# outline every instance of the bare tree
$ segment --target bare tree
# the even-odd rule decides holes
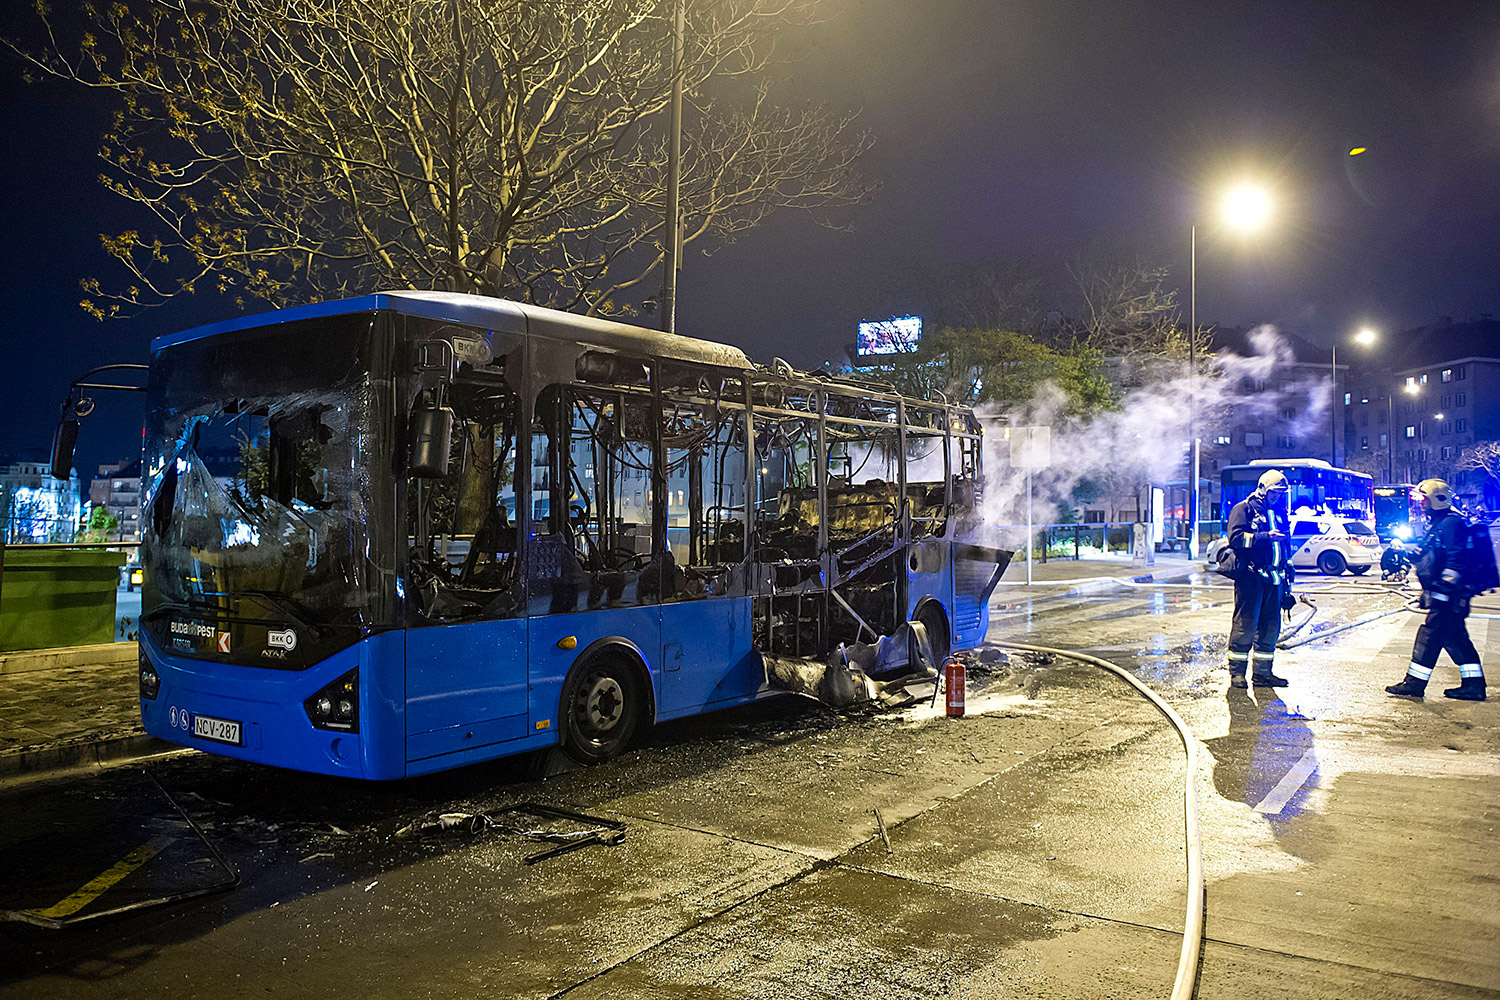
[[[1487,499],[1497,492],[1497,487],[1500,487],[1500,441],[1481,441],[1472,446],[1465,447],[1460,454],[1456,464],[1456,470],[1463,472],[1478,472],[1483,479],[1483,491]]]
[[[1181,322],[1181,311],[1175,290],[1167,286],[1168,270],[1142,260],[1102,262],[1084,259],[1069,267],[1082,299],[1082,311],[1076,321],[1076,333],[1091,346],[1105,354],[1138,360],[1167,359],[1187,361],[1192,347],[1200,361],[1208,359],[1211,347],[1207,334],[1187,330]]]
[[[204,287],[277,305],[310,294],[336,296],[385,287],[458,290],[509,296],[595,313],[628,312],[624,294],[656,271],[662,261],[665,156],[661,122],[671,89],[670,0],[125,0],[84,8],[86,31],[69,44],[44,0],[35,0],[42,41],[5,41],[33,76],[50,76],[119,94],[120,105],[101,147],[104,185],[145,212],[153,232],[131,230],[106,237],[103,245],[132,275],[127,287],[108,291],[91,278],[84,307],[100,318]],[[791,110],[776,106],[767,80],[777,32],[812,19],[813,0],[684,0],[687,20],[683,80],[690,101],[682,191],[684,240],[727,240],[777,207],[820,209],[861,201],[869,192],[854,169],[869,141],[846,119],[814,106]]]

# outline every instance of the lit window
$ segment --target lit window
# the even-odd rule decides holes
[[[1424,372],[1418,376],[1418,382],[1422,385],[1426,385],[1428,381],[1428,374]]]
[[[1409,376],[1405,378],[1405,387],[1413,387],[1417,384],[1415,376]]]
[[[1369,398],[1367,397],[1362,397],[1361,399],[1361,403],[1364,404],[1368,404],[1369,402]]]
[[[1369,438],[1365,436],[1361,438],[1361,449],[1369,449]]]
[[[1352,394],[1347,391],[1344,395],[1344,405],[1347,406],[1351,405]]]
[[[1416,430],[1415,426],[1409,425],[1405,428],[1405,434],[1406,438],[1410,439],[1414,438],[1416,434]]]

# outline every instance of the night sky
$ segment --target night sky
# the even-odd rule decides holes
[[[1500,309],[1500,2],[1083,3],[958,0],[825,0],[828,23],[782,40],[798,60],[780,94],[788,104],[811,98],[859,115],[876,142],[865,169],[882,186],[871,203],[836,214],[836,230],[788,212],[707,258],[689,248],[681,277],[679,331],[740,345],[762,361],[777,353],[806,366],[835,354],[860,320],[898,314],[924,282],[992,264],[1063,278],[1068,262],[1093,249],[1146,255],[1169,267],[1186,305],[1189,225],[1199,225],[1199,322],[1241,326],[1270,322],[1323,345],[1367,322],[1391,334],[1445,316],[1464,320]],[[109,103],[54,84],[26,86],[7,60],[0,184],[7,193],[0,277],[9,304],[0,416],[0,453],[46,448],[65,382],[93,363],[144,360],[150,337],[229,315],[232,304],[207,293],[127,320],[98,324],[78,308],[80,276],[119,277],[98,247],[98,233],[124,227],[122,208],[97,186],[94,153]],[[85,423],[79,469],[138,450],[139,406],[122,396]],[[1253,239],[1224,232],[1216,224],[1218,192],[1241,178],[1270,186],[1277,214]]]

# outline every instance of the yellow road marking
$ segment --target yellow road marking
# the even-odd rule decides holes
[[[80,888],[53,906],[43,910],[33,911],[40,916],[57,919],[72,915],[86,906],[103,893],[140,867],[170,843],[170,838],[161,837],[140,846]]]

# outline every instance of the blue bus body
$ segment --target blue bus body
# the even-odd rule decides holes
[[[978,646],[989,628],[987,597],[1003,564],[994,551],[963,541],[977,492],[978,423],[962,408],[913,401],[857,402],[860,387],[766,372],[730,348],[496,300],[436,293],[390,293],[245,318],[156,340],[148,412],[140,705],[147,732],[187,747],[280,767],[367,779],[392,780],[559,744],[603,702],[565,702],[565,684],[588,664],[608,662],[647,725],[782,694],[768,684],[762,652],[817,656],[859,635],[823,582],[843,586],[873,622],[925,621],[952,650]],[[424,479],[401,468],[419,408],[428,397],[457,411],[457,472]],[[221,431],[245,463],[235,481],[212,480],[200,459]],[[428,520],[459,525],[471,474],[481,485],[478,523],[428,539]],[[366,359],[352,376],[320,356],[343,343]],[[647,486],[648,509],[632,507],[628,490],[603,484],[633,478]],[[671,433],[629,423],[633,398]],[[918,485],[904,475],[923,448],[933,476]],[[777,464],[805,478],[799,493],[774,480]],[[681,433],[689,409],[707,430]],[[896,473],[889,479],[859,471],[874,462]],[[634,433],[650,460],[619,445]],[[818,538],[818,551],[796,553],[802,535]],[[745,405],[711,398],[732,388]],[[911,460],[891,463],[890,440]],[[817,421],[800,408],[810,399],[821,408]]]
[[[1221,510],[1226,521],[1231,508],[1254,492],[1259,478],[1267,471],[1276,470],[1287,476],[1290,486],[1290,507],[1293,511],[1303,506],[1349,519],[1360,520],[1374,526],[1375,498],[1372,478],[1366,474],[1334,467],[1319,459],[1289,459],[1285,460],[1255,460],[1245,465],[1227,466],[1221,472]]]

